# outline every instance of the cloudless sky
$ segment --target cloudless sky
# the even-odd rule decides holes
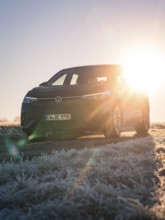
[[[137,44],[148,45],[153,45],[163,52],[165,51],[165,0],[82,0],[0,0],[0,98],[1,102],[0,111],[0,118],[5,117],[11,120],[16,116],[20,114],[22,100],[28,90],[47,80],[55,73],[63,68],[82,65],[120,63],[124,54],[130,48]],[[151,121],[165,121],[165,89],[163,86],[150,97],[151,103]]]

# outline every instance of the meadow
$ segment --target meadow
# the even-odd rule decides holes
[[[18,219],[23,220],[38,219],[83,219],[97,219],[101,220],[106,219],[122,220],[157,219],[165,219],[165,193],[164,195],[165,186],[165,124],[161,123],[156,123],[151,126],[149,135],[145,137],[129,138],[123,141],[119,140],[114,142],[102,142],[97,146],[91,144],[91,139],[87,139],[85,143],[83,140],[54,142],[50,152],[45,152],[30,158],[24,157],[20,154],[15,154],[14,160],[14,152],[7,151],[12,155],[11,160],[2,159],[0,165],[0,219]],[[19,150],[22,146],[29,148],[30,144],[26,143],[24,135],[19,126],[14,125],[12,126],[0,126],[0,153],[7,145],[9,139],[11,144],[15,142],[15,151]],[[47,141],[33,146],[34,152],[36,145],[38,149],[41,146],[47,148],[51,142]],[[87,145],[83,144],[89,142],[91,146],[87,148]],[[82,146],[76,148],[76,144],[81,144]],[[64,143],[70,147],[62,147]],[[60,148],[56,147],[60,142]]]

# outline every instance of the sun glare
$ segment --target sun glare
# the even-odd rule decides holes
[[[133,89],[149,92],[150,93],[154,91],[152,90],[158,89],[161,83],[165,82],[165,67],[162,54],[158,51],[153,49],[145,48],[138,48],[138,49],[131,52],[127,55],[125,57],[123,64],[124,72],[126,79]]]

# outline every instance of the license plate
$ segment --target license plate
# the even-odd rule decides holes
[[[67,120],[71,120],[71,114],[49,114],[45,115],[45,120],[48,121],[54,121]]]

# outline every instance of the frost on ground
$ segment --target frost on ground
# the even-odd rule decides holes
[[[30,161],[5,162],[0,164],[0,219],[84,219],[113,219],[117,220],[156,219],[165,219],[164,198],[165,154],[165,134],[157,132],[154,136],[149,136],[118,143],[113,143],[95,148],[73,149],[67,150],[55,151],[50,155],[44,155],[34,158]]]
[[[0,123],[0,138],[9,137],[17,138],[21,137],[25,137],[24,133],[22,131],[21,126],[17,124],[7,125],[1,125]]]

